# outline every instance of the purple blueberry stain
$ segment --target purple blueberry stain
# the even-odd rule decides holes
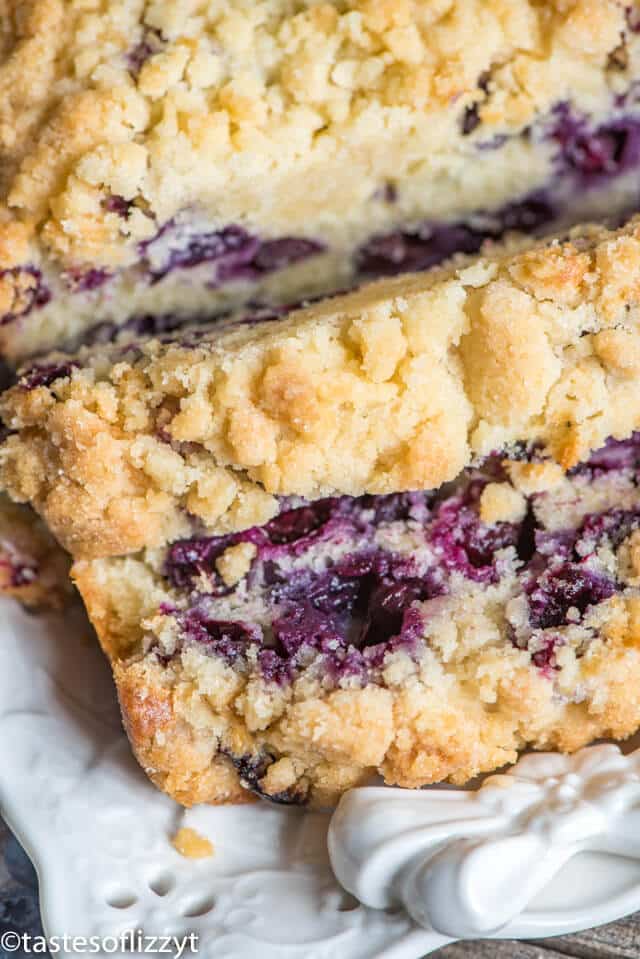
[[[539,231],[567,212],[559,197],[561,192],[552,185],[547,190],[541,189],[495,211],[480,210],[463,220],[450,222],[426,221],[418,228],[410,231],[399,229],[372,237],[355,254],[356,271],[362,276],[392,275],[403,272],[430,269],[459,253],[470,254],[477,253],[485,241],[498,241],[511,231],[529,233]],[[556,145],[556,179],[570,184],[574,192],[580,192],[640,167],[640,116],[621,116],[594,128],[585,117],[577,115],[568,103],[561,103],[553,111],[552,120],[543,137]],[[466,136],[474,132],[480,124],[479,105],[477,101],[467,107],[461,119],[461,133]],[[479,143],[478,149],[497,149],[505,137],[496,137],[491,142]],[[480,88],[488,92],[488,77],[485,84],[479,83]],[[524,136],[531,136],[531,131],[525,131]]]
[[[152,283],[158,282],[174,269],[187,269],[206,263],[214,263],[219,271],[233,272],[249,264],[259,247],[259,241],[242,228],[233,225],[221,230],[202,234],[192,237],[182,247],[170,250],[167,260],[160,266],[151,268],[150,272]],[[153,241],[145,246],[147,251],[152,247]]]
[[[186,326],[205,326],[216,322],[221,316],[212,315],[202,316],[198,314],[184,315],[176,313],[168,313],[152,314],[136,314],[120,325],[107,321],[94,325],[83,335],[82,344],[89,346],[112,343],[132,337],[139,339],[148,339],[167,336]],[[69,344],[69,349],[73,350],[75,344]]]
[[[417,602],[422,602],[441,594],[444,590],[443,584],[425,579],[416,578],[397,582],[387,580],[377,584],[368,598],[366,620],[359,639],[359,647],[378,647],[402,636],[407,641],[413,641],[416,624],[422,632],[422,620],[418,616],[419,624],[414,623],[415,610],[412,605]]]
[[[283,238],[267,241],[261,243],[251,263],[252,268],[261,274],[273,272],[307,259],[324,251],[326,247],[321,243],[306,238],[294,237],[283,237]]]
[[[476,130],[481,124],[479,109],[480,103],[477,101],[466,107],[462,117],[461,126],[461,131],[463,136],[467,136]],[[477,88],[487,97],[489,93],[490,87],[491,75],[490,71],[483,71],[478,78]]]
[[[529,637],[519,642],[512,636],[512,640],[515,646],[529,652],[531,659],[531,663],[540,673],[546,679],[552,682],[559,669],[556,652],[558,648],[565,644],[564,638],[559,634],[540,633],[533,637]]]
[[[184,637],[210,646],[210,633],[202,628],[203,614],[212,598],[231,593],[216,571],[216,562],[226,549],[241,542],[251,542],[257,551],[246,578],[247,589],[258,588],[273,617],[269,632],[256,639],[263,674],[274,681],[286,681],[297,670],[318,657],[335,681],[348,676],[364,677],[368,669],[381,666],[387,653],[401,649],[413,655],[423,630],[418,606],[446,593],[452,569],[475,581],[491,581],[496,574],[494,552],[515,543],[518,531],[512,523],[487,528],[477,520],[477,507],[483,481],[474,476],[465,497],[455,496],[435,505],[431,493],[331,498],[285,510],[264,526],[221,537],[197,538],[176,543],[168,550],[164,573],[171,585],[191,597],[187,612],[179,616]],[[380,525],[395,523],[423,529],[436,558],[433,568],[420,568],[411,555],[399,555],[376,544],[375,534]],[[304,563],[310,549],[340,552],[321,566]],[[215,647],[232,658],[242,654],[246,633],[243,626],[241,644],[228,637],[230,647]]]
[[[415,232],[398,231],[373,237],[361,247],[356,255],[357,270],[362,276],[391,275],[403,272],[430,269],[457,254],[476,254],[487,240],[498,240],[510,231],[530,232],[540,228],[554,219],[556,212],[551,202],[541,190],[520,201],[509,205],[494,214],[483,213],[464,221],[450,223],[426,222]]]
[[[63,282],[73,293],[84,292],[90,292],[100,288],[111,279],[112,273],[105,269],[99,268],[74,268],[65,271],[62,275]]]
[[[378,276],[393,275],[400,272],[415,271],[427,269],[458,253],[470,253],[477,252],[486,236],[464,224],[438,225],[425,224],[417,233],[410,233],[398,230],[392,233],[375,236],[362,246],[357,254],[356,262],[359,274],[366,276]]]
[[[447,569],[460,572],[468,578],[480,582],[491,582],[497,580],[496,552],[510,546],[515,547],[518,539],[518,528],[515,524],[499,523],[492,526],[487,526],[479,521],[476,511],[468,507],[447,503],[441,511],[432,533],[432,540]]]
[[[569,471],[569,476],[583,475],[588,476],[597,476],[607,472],[623,470],[637,470],[640,466],[640,433],[636,432],[624,440],[609,439],[602,448],[591,454],[587,460]]]
[[[279,305],[256,304],[248,303],[246,312],[236,317],[225,311],[206,313],[156,313],[136,314],[120,325],[107,321],[93,325],[82,336],[81,341],[71,342],[65,345],[66,352],[72,352],[81,345],[88,346],[128,341],[132,338],[139,340],[158,338],[164,342],[179,342],[183,347],[197,346],[221,321],[225,321],[225,327],[251,325],[279,319],[303,304]],[[180,330],[180,339],[173,335]]]
[[[337,533],[341,530],[350,531],[358,521],[362,529],[367,522],[361,517],[367,511],[360,506],[368,500],[351,500],[347,496],[316,501],[312,504],[294,509],[286,509],[263,527],[253,527],[241,532],[221,537],[197,538],[177,542],[169,548],[165,565],[165,574],[174,587],[185,589],[192,586],[196,579],[203,575],[214,577],[214,589],[216,584],[215,563],[225,550],[239,543],[251,543],[256,547],[267,572],[276,560],[303,552],[312,545]]]
[[[551,136],[560,147],[559,160],[561,167],[577,176],[579,184],[589,186],[602,180],[614,177],[638,167],[640,163],[640,117],[623,116],[595,128],[591,127],[586,119],[575,114],[567,104],[562,104],[555,111],[556,120],[552,129]]]
[[[238,755],[228,748],[223,748],[219,750],[231,761],[237,772],[241,785],[261,798],[265,798],[274,803],[284,805],[300,804],[306,800],[306,794],[295,786],[279,793],[266,793],[262,787],[261,782],[270,766],[275,760],[274,756],[264,751],[259,753]]]
[[[555,636],[544,640],[543,645],[532,654],[532,661],[535,666],[542,670],[546,670],[554,668],[556,664],[555,656],[555,652],[558,645],[558,640]]]
[[[236,621],[228,621],[219,619],[206,608],[208,604],[203,603],[194,607],[183,614],[176,614],[184,637],[234,664],[251,645],[262,645],[262,631],[258,625]]]
[[[15,558],[4,555],[0,556],[0,568],[4,567],[8,572],[8,583],[10,587],[17,589],[30,585],[37,580],[39,569],[36,563],[27,561],[20,561]]]
[[[221,594],[226,591],[223,581],[216,573],[215,564],[216,559],[222,555],[227,546],[226,542],[214,539],[178,541],[170,547],[165,565],[165,574],[173,586],[180,589],[191,588],[198,577],[204,575],[210,580],[210,587],[214,595]]]
[[[640,527],[640,510],[626,510],[614,508],[603,513],[586,515],[582,523],[574,544],[574,550],[577,555],[583,558],[592,555],[606,537],[612,548],[617,549],[624,540],[634,531]]]
[[[513,644],[529,651],[532,665],[551,681],[557,670],[556,649],[565,642],[561,630],[573,624],[587,624],[590,611],[613,596],[621,587],[597,558],[602,543],[615,550],[640,524],[640,511],[616,509],[585,515],[575,529],[549,531],[536,517],[533,499],[522,522],[481,522],[479,503],[486,483],[507,481],[500,454],[494,454],[439,493],[406,493],[387,496],[335,497],[309,503],[283,504],[281,513],[263,526],[220,537],[198,537],[176,543],[168,550],[164,575],[182,597],[183,608],[166,612],[177,617],[183,642],[193,642],[237,666],[246,661],[250,649],[265,681],[284,686],[306,669],[314,669],[330,683],[353,682],[364,685],[396,651],[417,659],[425,646],[425,624],[444,598],[460,589],[464,580],[489,587],[499,582],[508,561],[528,606],[528,626],[513,633]],[[597,478],[607,471],[632,471],[633,481],[640,480],[639,436],[623,441],[610,441],[588,459],[586,467]],[[240,542],[251,542],[256,553],[242,582],[229,588],[217,573],[216,562],[226,549]],[[220,597],[229,597],[241,589],[246,597],[259,596],[268,625],[219,617]],[[432,559],[410,551],[397,553],[377,536],[395,524],[420,536]],[[541,457],[537,447],[522,447],[523,458]],[[513,448],[502,454],[513,459]]]
[[[145,62],[150,58],[153,53],[151,46],[146,40],[142,40],[131,49],[127,55],[127,59],[130,70],[134,76],[137,76]]]
[[[105,198],[102,202],[103,209],[108,212],[114,213],[123,219],[128,219],[132,208],[134,205],[132,200],[128,200],[123,196],[116,194],[112,194]]]
[[[632,32],[636,33],[640,32],[640,9],[635,3],[626,8],[626,19],[628,27]]]
[[[398,199],[398,190],[396,184],[390,181],[386,181],[383,185],[376,189],[373,195],[373,199],[389,205],[392,205],[396,203]]]
[[[461,131],[464,137],[474,132],[481,123],[478,104],[475,103],[468,106],[465,110],[461,124]]]
[[[5,325],[27,316],[31,311],[45,306],[51,299],[51,292],[45,284],[40,269],[30,266],[0,270],[0,281],[7,278],[15,289],[15,297],[18,307],[0,315],[0,325]]]
[[[254,281],[262,276],[299,262],[324,251],[324,245],[317,241],[300,237],[282,237],[270,240],[262,240],[238,225],[232,224],[220,230],[193,235],[180,245],[170,246],[166,259],[159,266],[149,259],[159,238],[165,238],[174,228],[174,224],[168,223],[162,228],[154,239],[141,244],[141,252],[148,262],[148,269],[152,284],[157,282],[176,269],[184,270],[211,263],[213,270],[210,283],[215,286],[236,280]]]
[[[203,612],[209,600],[199,593],[204,576],[208,597],[230,593],[216,571],[216,561],[228,547],[241,542],[252,542],[257,554],[247,578],[250,584],[259,576],[266,602],[275,613],[268,636],[256,637],[261,668],[266,679],[281,682],[291,679],[291,671],[320,656],[331,676],[364,675],[367,664],[360,650],[397,637],[401,641],[405,630],[404,618],[407,604],[442,593],[444,586],[436,577],[417,579],[412,561],[377,549],[372,542],[376,516],[376,497],[326,499],[294,509],[287,509],[264,526],[223,537],[187,540],[174,544],[168,551],[164,572],[171,584],[191,595],[193,605],[179,619],[184,637],[210,645],[209,631],[203,629]],[[287,564],[321,544],[337,546],[342,542],[356,546],[320,571],[303,565],[290,570]],[[416,501],[425,494],[380,497],[380,515],[386,518],[427,514],[427,508],[420,509]],[[217,651],[233,658],[242,654],[228,633],[231,647],[216,646]]]
[[[73,370],[77,368],[77,364],[71,361],[58,362],[44,362],[33,365],[19,376],[17,383],[22,389],[29,391],[33,390],[39,387],[49,387],[57,380],[70,376]]]
[[[126,55],[126,59],[129,70],[134,77],[137,77],[142,67],[151,56],[159,51],[162,47],[163,41],[161,33],[156,29],[145,27],[139,41],[130,49]]]
[[[483,478],[469,482],[462,494],[448,497],[437,507],[434,522],[428,535],[447,572],[460,572],[466,577],[477,582],[494,582],[498,577],[497,553],[509,547],[516,548],[520,539],[521,524],[499,522],[489,525],[481,522],[479,515],[479,500],[486,483]],[[496,461],[491,459],[484,465],[489,476],[496,471]],[[501,475],[496,475],[495,479],[501,479]]]
[[[567,625],[570,610],[575,610],[580,618],[591,607],[599,604],[613,595],[616,590],[616,584],[609,577],[576,563],[565,563],[547,570],[537,579],[529,595],[529,613],[531,625],[537,629],[545,629]]]
[[[530,624],[535,629],[547,629],[566,625],[570,622],[579,622],[590,608],[598,605],[613,596],[619,587],[609,572],[598,569],[595,565],[596,552],[606,538],[612,549],[617,549],[633,530],[640,526],[640,511],[614,509],[597,514],[587,514],[576,529],[551,532],[540,530],[536,531],[536,551],[523,578],[528,600]]]

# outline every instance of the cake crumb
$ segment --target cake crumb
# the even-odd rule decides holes
[[[526,496],[551,490],[557,488],[564,480],[564,471],[559,464],[549,460],[541,462],[524,462],[505,460],[503,464],[507,471],[512,483],[517,490]]]
[[[178,853],[186,858],[195,859],[208,858],[214,854],[214,847],[210,840],[203,836],[191,827],[181,827],[171,840],[171,843]]]
[[[241,542],[233,546],[228,547],[216,561],[216,568],[227,587],[235,586],[248,572],[257,553],[257,549],[254,544],[247,542]]]
[[[480,502],[480,517],[483,523],[508,522],[520,522],[526,514],[527,504],[525,497],[508,483],[489,483],[482,492]]]

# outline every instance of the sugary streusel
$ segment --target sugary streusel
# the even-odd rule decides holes
[[[388,782],[414,788],[445,779],[458,783],[513,761],[524,746],[571,751],[599,736],[627,737],[640,726],[640,701],[629,692],[640,678],[640,494],[640,433],[625,442],[611,442],[546,491],[527,494],[524,511],[490,520],[484,515],[497,490],[512,491],[514,502],[526,499],[509,479],[509,461],[495,455],[439,492],[325,500],[288,510],[262,527],[218,538],[196,536],[165,549],[131,557],[76,562],[73,573],[113,668],[127,730],[139,760],[155,783],[182,803],[238,801],[253,793],[281,802],[333,803],[345,790],[380,772]],[[252,545],[250,565],[232,585],[224,578],[219,561],[242,545]],[[540,456],[530,447],[520,461]]]
[[[153,314],[209,315],[242,298],[288,301],[351,284],[361,272],[387,272],[415,262],[415,246],[434,243],[425,265],[457,250],[477,250],[483,237],[628,210],[637,200],[640,52],[634,5],[626,0],[373,0],[268,0],[189,3],[134,0],[28,0],[8,8],[0,61],[0,349],[15,359],[76,338],[97,324],[121,324]]]
[[[64,546],[77,557],[108,556],[163,544],[200,528],[219,532],[262,524],[282,509],[282,497],[295,495],[310,499],[337,493],[353,495],[433,488],[453,478],[469,462],[517,441],[538,442],[566,470],[611,436],[624,437],[640,425],[639,331],[640,224],[635,220],[619,232],[585,228],[568,241],[533,244],[515,253],[497,249],[493,255],[427,273],[382,282],[268,322],[229,325],[160,340],[140,341],[129,347],[97,347],[72,357],[54,356],[28,370],[0,402],[8,435],[0,452],[0,480],[15,500],[32,502]]]

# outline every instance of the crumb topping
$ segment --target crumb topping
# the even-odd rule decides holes
[[[16,235],[16,222],[55,259],[114,267],[133,262],[138,247],[181,210],[197,203],[212,210],[221,223],[237,221],[237,213],[251,210],[257,227],[296,223],[296,210],[303,209],[305,218],[330,220],[344,210],[344,186],[324,178],[314,211],[307,185],[323,169],[343,170],[348,157],[355,179],[346,186],[353,197],[358,180],[368,193],[403,175],[418,154],[435,168],[454,142],[472,141],[489,125],[496,136],[504,129],[522,130],[551,105],[578,94],[587,109],[625,85],[633,71],[640,43],[628,25],[627,5],[621,0],[558,0],[542,5],[526,0],[437,0],[356,0],[316,3],[309,0],[233,0],[225,4],[144,3],[140,0],[30,0],[9,16],[0,75],[0,149],[3,161],[0,243],[9,267],[24,262],[23,240]],[[109,200],[122,197],[129,206],[124,218]],[[266,198],[260,186],[266,173],[274,184]]]
[[[0,453],[0,480],[16,500],[33,502],[63,543],[75,556],[108,555],[132,551],[190,534],[194,521],[218,532],[262,524],[278,512],[280,497],[296,495],[311,499],[337,492],[354,495],[434,488],[453,478],[472,460],[519,441],[541,443],[547,456],[566,471],[611,437],[625,438],[640,422],[639,380],[598,349],[599,336],[615,332],[636,343],[640,234],[636,220],[618,232],[587,227],[567,242],[538,242],[514,254],[500,249],[477,262],[470,276],[466,265],[381,282],[274,320],[211,329],[194,337],[141,340],[129,348],[94,347],[27,373],[1,400],[1,412],[9,432]],[[522,489],[550,486],[558,480],[557,467],[548,462],[512,467]],[[622,248],[628,271],[619,271],[615,254]]]

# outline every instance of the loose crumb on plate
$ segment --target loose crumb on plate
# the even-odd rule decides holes
[[[214,854],[214,847],[210,840],[203,836],[191,827],[182,827],[176,833],[171,840],[171,844],[181,855],[187,858],[196,859],[208,858]]]

